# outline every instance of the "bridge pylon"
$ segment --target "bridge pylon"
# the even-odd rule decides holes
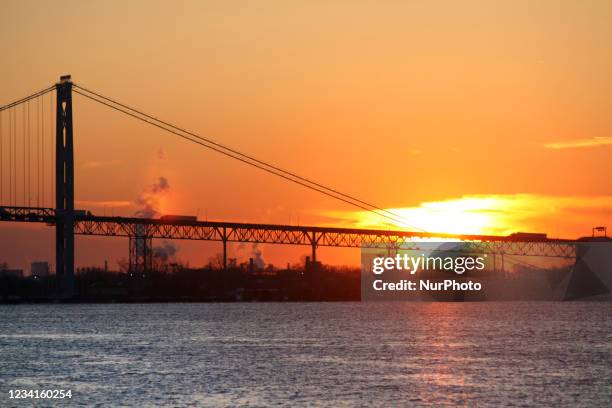
[[[73,141],[72,92],[72,83],[69,75],[61,77],[56,86],[56,159],[55,177],[56,189],[56,274],[58,282],[58,289],[61,297],[66,298],[72,297],[74,293],[74,164]]]

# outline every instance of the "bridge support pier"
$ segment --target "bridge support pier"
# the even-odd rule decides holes
[[[311,258],[314,265],[317,261],[316,256],[316,247],[317,247],[316,243],[313,243],[311,244],[312,248],[312,256]]]
[[[222,235],[223,243],[223,272],[227,272],[227,233],[224,226],[223,229],[223,237]]]
[[[223,242],[223,271],[226,272],[227,272],[227,240],[225,237],[222,242]]]
[[[311,244],[311,271],[313,271],[317,269],[317,260],[316,256],[317,242],[316,233],[312,231]]]
[[[135,225],[135,235],[129,237],[129,272],[135,276],[139,274],[149,273],[153,271],[153,253],[152,238],[147,235],[146,225],[141,224]]]
[[[56,166],[55,170],[56,174],[55,182],[56,186],[56,275],[58,282],[58,290],[62,298],[71,298],[74,293],[74,166],[73,143],[72,94],[72,83],[69,76],[60,77],[60,82],[56,84]]]

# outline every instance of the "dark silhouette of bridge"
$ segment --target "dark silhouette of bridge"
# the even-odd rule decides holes
[[[370,247],[392,249],[404,248],[419,249],[419,240],[460,240],[465,242],[461,250],[466,252],[524,256],[539,256],[569,258],[576,258],[576,241],[548,238],[543,234],[522,234],[506,236],[445,234],[423,231],[362,229],[202,221],[194,219],[166,219],[99,216],[84,210],[76,210],[74,206],[74,165],[72,99],[73,91],[87,98],[222,154],[287,180],[396,222],[404,222],[397,214],[262,161],[175,126],[73,83],[69,76],[63,76],[57,84],[0,108],[0,171],[3,167],[2,112],[9,111],[9,157],[8,170],[9,188],[8,205],[4,201],[3,187],[4,177],[0,177],[0,221],[15,222],[44,223],[54,227],[56,232],[56,273],[64,296],[70,297],[73,292],[74,278],[74,234],[128,237],[130,241],[130,268],[145,269],[150,265],[152,238],[218,241],[223,243],[223,267],[227,269],[227,242],[240,242],[310,246],[312,262],[316,265],[316,251],[319,246],[361,248]],[[30,137],[26,140],[23,129],[23,171],[22,180],[18,180],[18,124],[17,107],[22,106],[23,124],[28,117],[28,134],[30,123],[30,102],[36,100],[37,115],[41,115],[40,98],[56,90],[55,111],[54,150],[51,155],[54,162],[54,182],[50,189],[54,195],[54,207],[45,207],[44,147],[44,140],[39,138],[39,121],[36,129],[37,149],[42,150],[43,163],[36,168],[36,177],[32,176],[31,166]],[[23,200],[18,204],[18,183],[23,181]],[[36,179],[36,201],[30,195],[32,179]]]

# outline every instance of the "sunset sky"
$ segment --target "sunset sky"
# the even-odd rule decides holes
[[[519,231],[547,232],[551,236],[572,238],[590,234],[593,225],[612,225],[612,74],[612,1],[279,1],[197,1],[61,2],[4,1],[0,4],[1,106],[49,85],[68,72],[75,82],[217,141],[401,214],[412,227],[441,232],[503,234]],[[139,209],[135,200],[162,176],[171,187],[159,199],[159,213],[199,215],[200,219],[257,222],[390,228],[384,220],[264,173],[130,119],[76,95],[74,102],[77,206],[99,214],[131,215]],[[0,239],[7,251],[0,259],[22,267],[34,259],[53,259],[52,232],[43,226],[0,225]],[[78,265],[109,263],[127,255],[127,243],[120,239],[78,238]],[[217,244],[179,242],[179,257],[201,266],[218,248]],[[309,248],[265,247],[266,262],[296,262]],[[357,264],[353,251],[325,250],[321,261]]]

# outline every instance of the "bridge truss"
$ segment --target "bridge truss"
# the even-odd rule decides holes
[[[462,252],[526,256],[569,258],[576,258],[576,242],[571,240],[551,239],[519,239],[509,236],[471,235],[438,234],[434,233],[406,231],[320,227],[205,221],[191,222],[136,218],[96,216],[87,213],[77,212],[74,216],[74,233],[80,235],[109,236],[150,239],[170,239],[216,241],[223,242],[225,255],[227,242],[303,245],[312,247],[312,259],[316,262],[316,247],[386,248],[393,249],[398,248],[419,250],[419,242],[454,241],[461,241],[466,244],[460,246]],[[50,208],[16,207],[0,207],[0,221],[31,222],[40,222],[53,225],[56,221],[55,210]]]

